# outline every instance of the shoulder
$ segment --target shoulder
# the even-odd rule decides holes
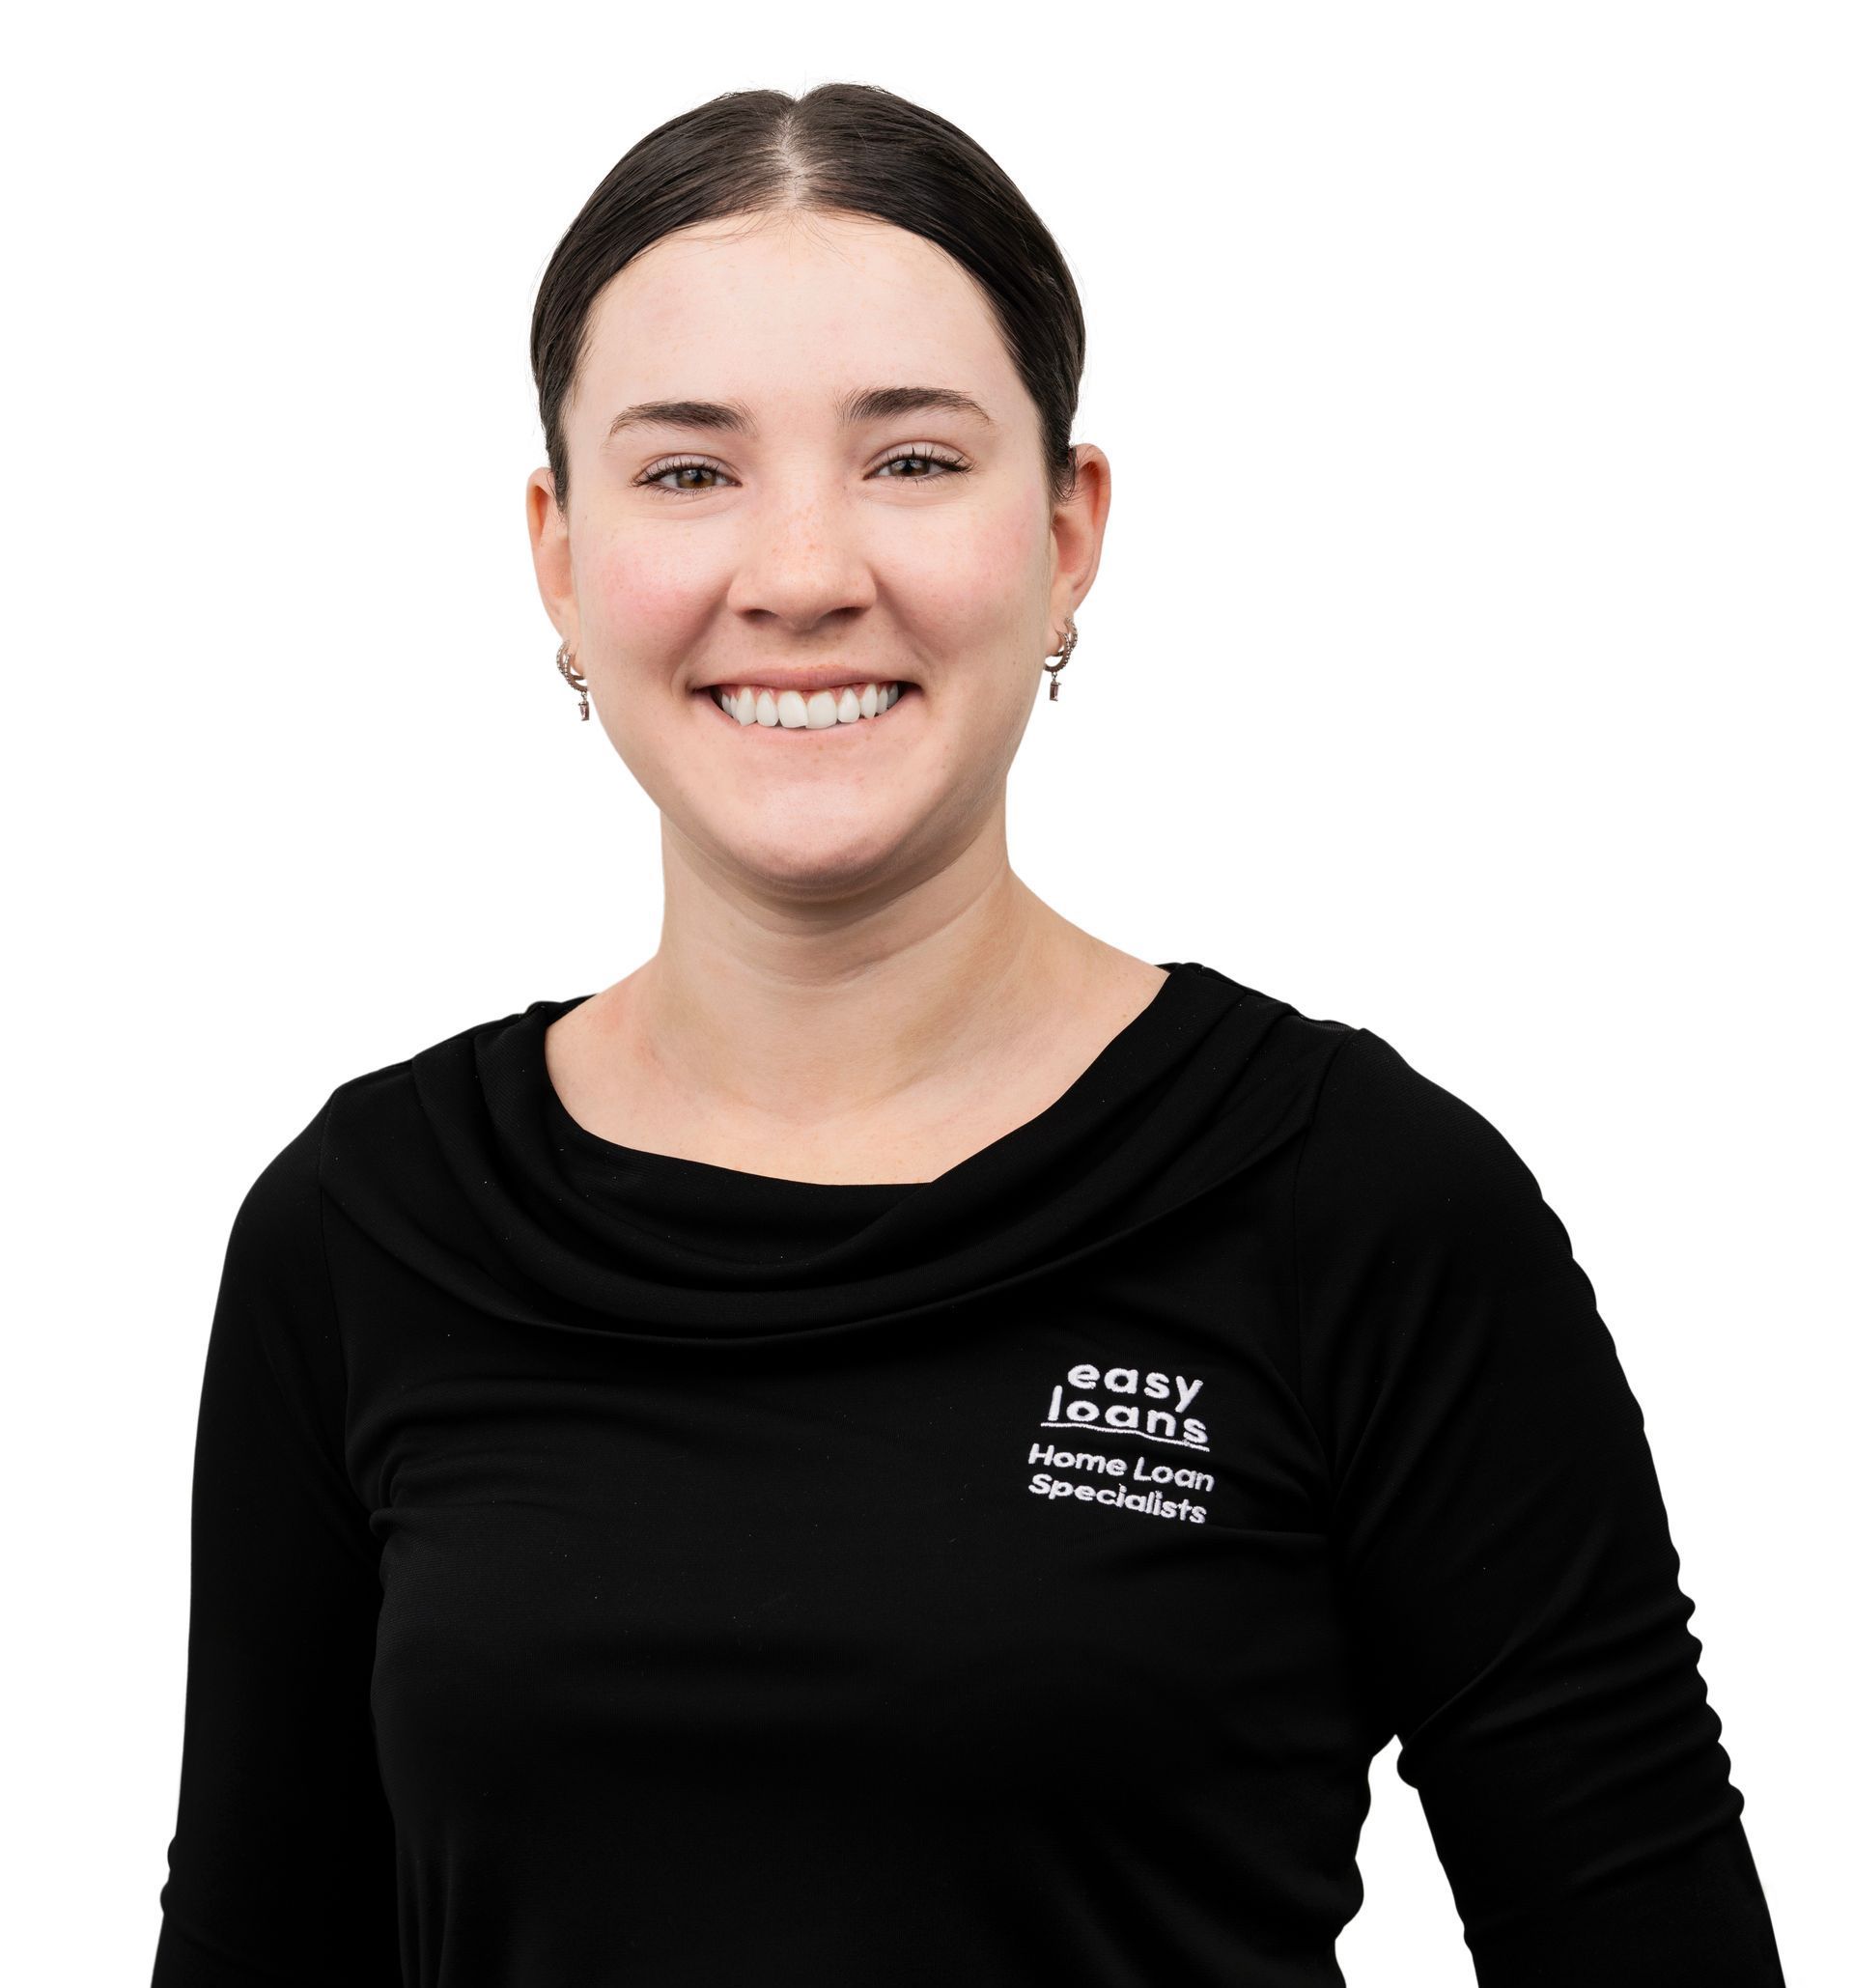
[[[478,1094],[484,1071],[503,1055],[504,1047],[519,1037],[538,1041],[545,1023],[576,1002],[543,997],[504,1014],[477,1020],[375,1066],[352,1074],[335,1085],[321,1107],[325,1127],[324,1166],[334,1167],[352,1147],[394,1138],[427,1120],[435,1101],[441,1097],[449,1103]]]
[[[1344,1044],[1362,1032],[1348,1022],[1307,1015],[1286,1000],[1201,962],[1167,962],[1180,985],[1173,1006],[1186,1030],[1202,1025],[1213,1061],[1239,1068],[1240,1076],[1231,1095],[1248,1100],[1266,1088],[1298,1093],[1307,1105],[1316,1094],[1329,1064]],[[1194,1070],[1194,1081],[1203,1073]]]
[[[272,1155],[246,1188],[233,1219],[229,1246],[231,1258],[284,1263],[305,1252],[319,1255],[321,1162],[328,1112],[326,1103]]]
[[[1367,1028],[1355,1028],[1335,1048],[1325,1068],[1296,1177],[1295,1205],[1298,1233],[1331,1242],[1342,1237],[1400,1249],[1409,1257],[1443,1246],[1457,1258],[1569,1260],[1568,1237],[1541,1195],[1539,1182],[1503,1133],[1474,1106],[1413,1067],[1395,1048]]]
[[[1290,1198],[1290,1229],[1303,1393],[1338,1470],[1364,1444],[1380,1403],[1394,1403],[1383,1426],[1416,1441],[1441,1417],[1477,1416],[1486,1430],[1516,1402],[1542,1402],[1560,1386],[1603,1386],[1615,1377],[1615,1349],[1565,1227],[1543,1196],[1538,1181],[1504,1134],[1470,1104],[1416,1069],[1383,1038],[1361,1028],[1330,1061],[1299,1158]]]
[[[1200,998],[1222,1007],[1222,1059],[1242,1066],[1230,1097],[1250,1120],[1260,1116],[1300,1139],[1291,1193],[1296,1235],[1312,1238],[1325,1251],[1380,1237],[1394,1245],[1443,1239],[1462,1249],[1554,1244],[1563,1239],[1531,1173],[1503,1133],[1473,1106],[1413,1066],[1395,1047],[1367,1027],[1310,1014],[1214,968],[1187,963]]]
[[[431,1101],[439,1091],[449,1100],[459,1095],[459,1079],[470,1078],[486,1052],[516,1027],[571,1003],[538,999],[522,1009],[474,1022],[394,1057],[350,1075],[332,1085],[307,1121],[268,1159],[247,1189],[236,1218],[239,1231],[255,1239],[276,1240],[319,1218],[319,1197],[330,1175],[362,1155],[390,1164],[411,1159],[413,1143],[428,1145],[433,1137]]]
[[[1476,1107],[1412,1066],[1397,1049],[1366,1027],[1349,1028],[1335,1047],[1323,1079],[1316,1123],[1323,1148],[1334,1159],[1349,1158],[1358,1166],[1411,1173],[1479,1178],[1485,1168],[1508,1171],[1518,1161],[1504,1135]]]

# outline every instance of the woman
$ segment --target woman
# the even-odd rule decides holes
[[[549,465],[528,487],[531,546],[565,680],[660,809],[665,897],[659,952],[602,993],[537,1001],[341,1085],[254,1184],[233,1226],[200,1402],[185,1744],[155,1988],[277,1979],[547,1988],[676,1984],[1334,1984],[1373,1754],[1399,1737],[1484,1983],[1777,1983],[1783,1977],[1636,1404],[1561,1228],[1502,1136],[1367,1031],[1308,1017],[1197,962],[1144,963],[1078,928],[1026,889],[1006,856],[1005,778],[1040,686],[1070,663],[1110,506],[1106,459],[1068,441],[1084,345],[1078,297],[1058,249],[994,161],[945,121],[879,89],[726,95],[652,132],[621,159],[563,238],[540,286],[532,347]]]

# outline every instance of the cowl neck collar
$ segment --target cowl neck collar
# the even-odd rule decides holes
[[[929,1182],[864,1188],[787,1181],[610,1145],[570,1119],[547,1073],[543,1038],[549,1023],[590,995],[537,1000],[519,1013],[464,1030],[395,1067],[409,1078],[412,1124],[337,1140],[328,1194],[381,1246],[487,1309],[533,1325],[659,1342],[743,1343],[855,1330],[962,1302],[1067,1266],[1204,1193],[1294,1134],[1302,1086],[1270,1081],[1282,1059],[1256,1053],[1292,1009],[1197,962],[1162,962],[1167,979],[1052,1106]],[[795,1223],[793,1253],[745,1261],[724,1252],[731,1209],[764,1220],[816,1196],[846,1221]],[[389,1165],[415,1165],[420,1146],[439,1165],[473,1216],[468,1236],[435,1235],[428,1198]],[[588,1162],[604,1173],[603,1190],[588,1191]]]

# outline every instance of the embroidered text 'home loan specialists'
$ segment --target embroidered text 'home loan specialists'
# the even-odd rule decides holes
[[[1182,1414],[1202,1387],[1202,1380],[1123,1367],[1101,1368],[1086,1362],[1071,1366],[1065,1381],[1073,1394],[1065,1401],[1061,1382],[1053,1388],[1043,1426],[1129,1433],[1156,1442],[1201,1450],[1209,1448],[1207,1428],[1199,1418]],[[1054,1498],[1072,1497],[1161,1517],[1204,1523],[1206,1507],[1165,1496],[1160,1487],[1209,1491],[1214,1485],[1213,1473],[1179,1465],[1154,1464],[1144,1457],[1062,1449],[1048,1442],[1031,1443],[1028,1463],[1047,1467],[1034,1473],[1027,1487],[1033,1495]],[[1166,1406],[1138,1406],[1129,1399],[1103,1405],[1090,1397],[1096,1388]],[[1103,1485],[1051,1473],[1073,1470],[1110,1480]]]

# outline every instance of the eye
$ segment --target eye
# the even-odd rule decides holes
[[[725,474],[716,465],[699,459],[679,459],[653,467],[637,479],[638,486],[651,488],[663,494],[700,494],[715,487],[683,485],[676,489],[666,485],[660,480],[683,472],[705,472],[717,476]]]
[[[969,465],[952,457],[940,454],[930,449],[913,448],[903,451],[885,460],[877,468],[877,475],[898,463],[923,463],[937,466],[942,471],[954,474],[966,472]],[[886,480],[920,482],[941,480],[940,476],[933,475],[923,476],[910,475]]]
[[[968,472],[969,465],[956,458],[926,448],[909,448],[884,459],[872,473],[885,481],[921,482],[943,480],[944,476]],[[727,474],[717,465],[701,459],[682,458],[654,465],[635,480],[638,488],[649,488],[664,495],[702,494],[719,486],[715,484],[672,483],[664,480],[701,473],[719,478]],[[927,473],[885,474],[898,465],[926,465]]]

